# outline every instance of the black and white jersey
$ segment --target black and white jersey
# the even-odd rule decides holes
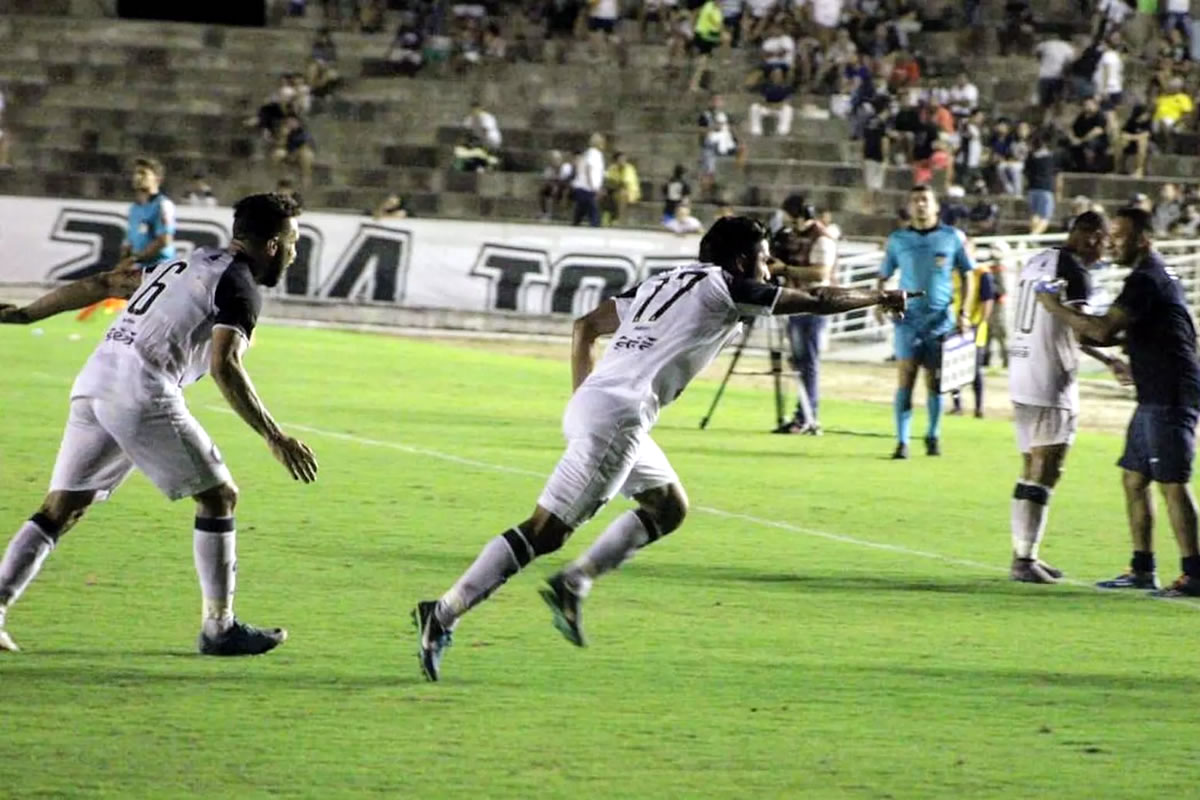
[[[1068,409],[1077,413],[1079,406],[1078,378],[1079,352],[1076,336],[1069,326],[1045,310],[1037,299],[1036,285],[1039,281],[1065,280],[1066,305],[1088,309],[1093,293],[1089,272],[1071,250],[1050,248],[1032,257],[1021,271],[1017,286],[1015,315],[1009,337],[1009,380],[1011,401],[1028,405]]]
[[[659,409],[674,401],[696,374],[703,370],[738,331],[741,317],[771,313],[780,294],[780,288],[752,280],[737,278],[719,267],[698,263],[656,275],[614,299],[621,322],[602,357],[581,388],[599,389],[638,406],[644,418],[654,419]]]
[[[209,366],[213,327],[232,327],[248,338],[256,326],[263,299],[245,256],[222,249],[201,247],[187,259],[166,260],[146,270],[140,288],[134,293],[120,317],[113,323],[77,378],[71,396],[134,398],[174,392],[204,376]]]

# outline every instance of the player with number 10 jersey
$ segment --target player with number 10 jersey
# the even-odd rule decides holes
[[[731,217],[717,221],[701,242],[699,263],[654,276],[625,293],[609,299],[575,323],[572,350],[573,392],[562,421],[567,448],[543,489],[531,517],[490,540],[475,561],[440,599],[419,602],[413,614],[420,638],[419,663],[428,680],[438,680],[441,658],[458,618],[536,558],[559,549],[576,527],[587,521],[618,492],[636,501],[637,507],[617,517],[581,557],[551,578],[541,595],[554,613],[555,626],[576,646],[585,644],[579,611],[595,577],[618,567],[638,550],[679,527],[687,511],[687,499],[676,472],[649,434],[662,408],[672,402],[738,331],[745,315],[809,313],[827,314],[879,304],[895,312],[904,311],[906,293],[824,287],[785,289],[768,283],[765,229],[751,218]],[[599,335],[613,335],[600,361],[593,365],[592,348]]]

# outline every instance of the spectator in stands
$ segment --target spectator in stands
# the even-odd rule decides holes
[[[619,0],[589,0],[589,9],[588,26],[592,58],[599,60],[606,60],[612,48],[617,42],[617,29],[620,13],[620,5]]]
[[[1173,235],[1184,238],[1194,238],[1200,235],[1200,204],[1193,202],[1188,202],[1184,207],[1182,215],[1176,222],[1171,232]]]
[[[763,136],[762,120],[766,117],[773,117],[776,121],[776,136],[787,136],[790,132],[794,111],[790,101],[793,91],[793,85],[786,77],[783,70],[777,67],[770,72],[761,90],[762,101],[752,103],[749,109],[749,125],[751,136]]]
[[[958,131],[959,143],[956,156],[955,175],[958,181],[965,186],[973,185],[976,179],[982,177],[984,145],[984,114],[980,109],[973,109],[965,119],[960,122]]]
[[[1017,196],[1023,196],[1025,192],[1024,187],[1024,171],[1026,162],[1032,151],[1032,129],[1028,122],[1020,121],[1016,127],[1010,142],[1008,156],[1002,163],[1002,176],[1006,177],[1005,187],[1006,193]]]
[[[0,169],[7,169],[11,168],[10,157],[9,155],[10,147],[9,135],[4,125],[5,99],[4,93],[0,90]]]
[[[955,117],[962,118],[968,117],[979,106],[979,91],[966,72],[960,72],[953,87],[948,92],[948,103],[950,110]]]
[[[1119,140],[1121,145],[1120,160],[1121,171],[1128,171],[1128,160],[1131,155],[1134,159],[1134,166],[1130,174],[1139,178],[1144,177],[1148,152],[1153,125],[1151,108],[1144,104],[1137,104],[1132,110],[1121,131]]]
[[[502,143],[502,135],[494,115],[484,109],[482,102],[477,99],[472,102],[469,114],[463,120],[462,127],[474,136],[492,153],[498,151]]]
[[[1192,21],[1190,17],[1190,0],[1164,0],[1165,12],[1162,19],[1163,31],[1168,34],[1172,30],[1178,30],[1185,39],[1190,41],[1192,36]]]
[[[575,26],[581,7],[581,0],[546,0],[541,14],[546,22],[544,57],[547,62],[565,64],[569,44],[574,35]]]
[[[669,6],[665,0],[643,0],[638,5],[638,26],[641,42],[646,43],[652,41],[649,35],[650,25],[654,25],[656,29],[655,40],[665,40],[670,32],[673,20],[674,12],[677,2]]]
[[[542,221],[550,221],[557,212],[558,208],[570,195],[574,172],[573,162],[566,161],[559,150],[550,150],[542,175],[542,184],[539,194],[539,201]]]
[[[1107,131],[1107,120],[1095,97],[1089,97],[1084,102],[1067,135],[1070,144],[1071,166],[1074,171],[1083,172],[1107,172],[1109,141]]]
[[[384,58],[397,64],[400,73],[410,78],[417,73],[424,64],[423,45],[423,36],[416,24],[415,15],[410,13],[405,15]]]
[[[312,92],[303,75],[294,71],[285,76],[288,82],[289,90],[289,99],[285,107],[285,112],[302,118],[309,114],[312,108]]]
[[[941,223],[966,232],[967,225],[970,214],[970,210],[965,200],[966,196],[965,189],[959,185],[952,185],[947,189],[946,198],[941,204],[940,215]]]
[[[836,37],[824,51],[820,59],[822,72],[819,77],[818,88],[823,91],[832,92],[839,91],[846,68],[857,55],[858,51],[857,47],[850,37],[848,30],[842,29],[837,32]]]
[[[721,95],[713,94],[707,109],[699,116],[699,125],[701,129],[701,184],[706,188],[712,185],[715,175],[717,159],[724,156],[739,155],[743,152],[734,134],[732,119],[724,109],[723,99]]]
[[[921,75],[920,66],[914,57],[906,51],[901,51],[896,54],[894,63],[887,83],[889,91],[892,95],[898,95],[918,85]]]
[[[1014,51],[1021,53],[1027,52],[1033,41],[1035,30],[1035,22],[1033,12],[1029,0],[1006,0],[1004,7],[1004,23],[1001,29],[999,38],[1000,55],[1005,56]]]
[[[490,22],[485,26],[482,39],[483,59],[494,62],[504,62],[508,57],[508,45],[498,24],[494,22]]]
[[[863,145],[863,175],[866,192],[865,211],[870,214],[879,212],[879,199],[885,184],[887,165],[890,153],[890,139],[888,127],[889,105],[886,99],[881,98],[870,105],[871,113],[863,125],[862,135]]]
[[[1145,193],[1138,192],[1131,196],[1125,207],[1137,209],[1144,211],[1148,214],[1152,214],[1154,205],[1152,199]]]
[[[762,59],[761,64],[747,77],[746,88],[755,89],[776,69],[783,71],[785,77],[791,78],[794,70],[796,57],[796,44],[794,38],[788,33],[781,20],[777,19],[771,23],[768,36],[764,39],[761,47]]]
[[[802,225],[815,217],[816,213],[815,209],[803,194],[793,193],[786,196],[783,201],[768,220],[767,225],[769,233],[773,236],[785,228],[791,228],[799,230]]]
[[[717,209],[714,213],[714,220],[732,216],[736,213],[732,205],[732,201],[728,193],[722,192],[718,197]]]
[[[386,9],[383,0],[362,0],[357,3],[356,26],[359,32],[367,34],[380,33],[384,28],[384,20]]]
[[[685,178],[686,172],[684,166],[676,164],[671,177],[663,186],[663,196],[664,200],[663,215],[663,224],[674,218],[676,210],[681,202],[691,196],[691,189]]]
[[[1183,208],[1178,188],[1175,183],[1167,182],[1160,187],[1158,201],[1153,205],[1152,218],[1155,235],[1165,236],[1183,214]]]
[[[988,199],[988,188],[985,180],[978,178],[973,183],[971,189],[971,196],[974,201],[970,206],[967,222],[967,234],[972,237],[990,235],[994,235],[998,232],[999,216],[999,207]]]
[[[689,84],[689,91],[693,92],[698,91],[712,53],[721,43],[724,21],[723,13],[717,0],[706,0],[697,11],[694,27],[693,49],[695,58],[695,63],[691,80]]]
[[[1121,104],[1123,97],[1123,85],[1124,65],[1120,50],[1121,42],[1119,34],[1114,33],[1110,35],[1106,42],[1102,45],[1100,58],[1092,81],[1099,94],[1102,109],[1107,112],[1112,111]]]
[[[777,0],[745,0],[750,15],[744,17],[743,28],[743,36],[746,41],[751,42],[761,40],[765,34],[777,5]]]
[[[451,56],[451,63],[456,73],[462,74],[482,62],[483,56],[483,42],[478,20],[473,17],[463,17],[457,21]]]
[[[192,177],[187,190],[182,199],[183,204],[191,206],[208,207],[217,207],[217,200],[210,186],[202,173],[196,173]]]
[[[1194,109],[1194,104],[1190,96],[1184,89],[1184,83],[1182,78],[1176,77],[1170,80],[1167,91],[1159,95],[1155,102],[1155,109],[1152,121],[1153,132],[1165,141],[1169,139],[1170,135],[1184,120]]]
[[[741,43],[745,4],[744,0],[721,0],[723,19],[724,42],[731,48],[737,48]]]
[[[484,172],[492,170],[498,167],[500,163],[499,159],[491,152],[477,136],[467,133],[454,148],[454,168],[459,171],[468,172]]]
[[[293,102],[297,93],[292,81],[292,73],[286,73],[280,77],[280,84],[276,90],[258,110],[257,115],[248,118],[243,122],[248,127],[257,127],[264,139],[273,140],[277,137],[282,121],[290,114],[294,114]]]
[[[403,197],[397,193],[391,193],[373,210],[372,215],[373,219],[377,220],[392,219],[405,219],[412,216]]]
[[[628,159],[625,153],[618,151],[613,154],[612,162],[605,173],[604,215],[602,220],[605,225],[610,225],[627,218],[628,205],[640,202],[641,198],[640,178],[635,167]]]
[[[954,181],[954,162],[938,127],[933,121],[928,106],[922,106],[919,125],[913,135],[912,156],[913,180],[915,184],[931,184],[935,172],[944,172],[946,184]]]
[[[1053,142],[1053,133],[1048,131],[1039,131],[1033,134],[1030,146],[1030,154],[1026,160],[1024,174],[1028,187],[1027,199],[1030,211],[1030,233],[1036,235],[1044,233],[1054,217],[1055,199],[1060,190],[1061,182],[1058,159],[1051,146]]]
[[[311,185],[312,170],[315,159],[315,141],[304,125],[300,118],[294,115],[290,115],[284,119],[282,129],[284,138],[281,146],[276,148],[273,153],[273,160],[278,164],[294,167],[298,170],[301,190],[307,192]]]
[[[691,215],[690,199],[685,197],[679,203],[672,218],[664,220],[664,227],[668,230],[679,235],[700,234],[703,230],[703,226],[699,219]]]
[[[337,56],[336,46],[329,28],[322,28],[316,33],[312,46],[311,57],[306,71],[307,82],[315,96],[322,97],[332,91],[340,79],[340,74],[336,68]]]
[[[1036,46],[1035,53],[1039,61],[1037,87],[1038,98],[1040,106],[1047,108],[1059,102],[1064,95],[1065,85],[1065,69],[1075,58],[1075,48],[1068,42],[1058,37],[1049,37]]]
[[[572,184],[574,207],[572,224],[578,226],[586,218],[592,227],[600,227],[601,220],[598,200],[604,184],[605,166],[603,151],[605,143],[604,137],[598,133],[593,133],[589,140],[589,147],[579,155],[574,164],[574,176]]]
[[[1008,188],[1011,184],[1011,175],[1005,174],[1005,165],[1010,158],[1012,142],[1014,138],[1010,121],[1005,117],[999,117],[993,124],[985,136],[984,159],[986,176],[990,185],[1008,193]]]

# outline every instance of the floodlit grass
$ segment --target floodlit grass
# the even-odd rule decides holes
[[[204,381],[188,392],[192,408],[219,443],[242,489],[238,610],[250,622],[290,627],[290,642],[265,658],[226,661],[193,656],[200,602],[191,560],[191,503],[168,504],[138,475],[65,537],[41,576],[10,615],[10,630],[26,651],[0,657],[4,731],[0,741],[0,797],[453,797],[1125,798],[1160,793],[1189,797],[1196,778],[1193,636],[1199,605],[1096,593],[1085,583],[1117,573],[1128,557],[1113,434],[1083,433],[1053,503],[1045,556],[1081,583],[1037,588],[1007,582],[1009,497],[1018,465],[1006,420],[948,419],[942,458],[890,462],[891,407],[827,397],[824,438],[770,436],[771,399],[759,389],[733,387],[707,432],[696,428],[715,385],[699,381],[667,412],[655,434],[691,492],[693,512],[683,527],[598,584],[585,610],[592,647],[576,651],[559,638],[535,592],[538,579],[586,545],[625,503],[617,502],[544,563],[537,563],[463,620],[437,686],[420,680],[408,615],[415,600],[440,594],[492,536],[525,517],[562,449],[558,423],[570,384],[566,360],[511,356],[489,347],[264,326],[247,362],[269,407],[315,448],[323,468],[317,485],[295,484]],[[0,385],[0,535],[8,535],[38,505],[65,417],[69,384],[102,328],[55,320],[37,337],[27,328],[0,328],[7,377]],[[1164,578],[1174,577],[1175,550],[1165,528],[1160,535]]]

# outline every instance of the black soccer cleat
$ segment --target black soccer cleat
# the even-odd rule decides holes
[[[258,628],[236,620],[230,627],[218,635],[209,636],[202,631],[198,638],[197,645],[200,654],[214,656],[248,656],[265,654],[287,640],[287,630],[280,628]]]
[[[561,575],[555,575],[547,580],[547,586],[539,590],[539,594],[553,613],[553,625],[570,642],[579,647],[587,646],[581,623],[581,606],[583,598],[575,592],[568,588]]]
[[[1099,589],[1118,590],[1124,589],[1145,590],[1157,590],[1161,587],[1154,571],[1135,571],[1129,568],[1121,575],[1113,579],[1098,582],[1094,585]]]
[[[412,613],[412,620],[418,632],[419,644],[418,657],[421,671],[429,682],[438,682],[440,675],[440,662],[446,648],[452,645],[452,631],[444,627],[437,618],[435,612],[438,601],[419,601]]]
[[[1200,580],[1185,574],[1179,577],[1175,582],[1168,587],[1164,589],[1155,590],[1150,592],[1151,596],[1166,598],[1200,597]]]
[[[926,452],[927,456],[940,456],[941,454],[939,442],[939,439],[932,437],[926,437],[924,441],[925,442]]]
[[[907,443],[898,443],[891,457],[894,460],[907,460],[909,457],[909,449]]]

